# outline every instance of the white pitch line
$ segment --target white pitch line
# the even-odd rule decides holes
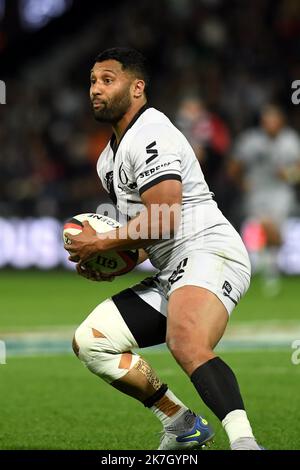
[[[288,321],[286,322],[270,321],[272,322],[260,322],[229,325],[228,329],[219,344],[216,350],[223,351],[242,351],[279,349],[290,349],[292,344],[296,339],[300,339],[300,323]],[[55,354],[71,352],[71,343],[76,326],[66,326],[64,327],[54,327],[32,331],[16,332],[9,332],[0,334],[0,340],[5,342],[7,352],[7,356],[24,355]],[[156,347],[142,349],[144,352],[161,352],[166,346],[160,345]]]

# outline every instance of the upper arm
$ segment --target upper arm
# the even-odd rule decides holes
[[[145,193],[149,193],[146,198],[155,193],[158,198],[158,189],[153,193],[150,189],[160,185],[159,192],[163,198],[167,197],[167,193],[166,188],[174,190],[174,188],[181,188],[181,144],[179,136],[176,131],[170,126],[163,124],[151,124],[145,126],[139,130],[132,143],[130,151],[130,157],[140,196],[144,203],[145,197]],[[176,184],[168,186],[172,182]]]
[[[242,183],[245,177],[245,172],[248,166],[255,157],[258,149],[260,145],[260,136],[255,136],[252,130],[244,132],[238,137],[234,143],[230,158],[227,165],[227,170],[230,177],[238,183]]]
[[[141,197],[143,203],[147,209],[147,218],[149,226],[156,227],[161,237],[167,231],[169,237],[174,235],[179,226],[181,218],[182,185],[181,181],[171,180],[166,180],[156,184],[144,192]]]
[[[298,136],[295,131],[291,131],[285,135],[283,140],[282,143],[281,155],[282,155],[283,164],[290,165],[299,165],[300,159],[300,141]]]
[[[176,204],[180,205],[182,200],[182,182],[170,179],[168,180],[162,181],[152,186],[146,190],[142,193],[141,197],[143,204],[147,207],[151,207],[151,205],[156,204],[160,205],[162,204],[166,204],[169,206]]]
[[[262,146],[261,139],[261,135],[251,130],[243,132],[240,136],[238,136],[233,146],[232,153],[232,158],[241,168],[244,167],[254,159],[256,155],[260,150]]]

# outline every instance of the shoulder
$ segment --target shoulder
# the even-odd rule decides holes
[[[153,108],[148,108],[142,115],[136,124],[132,127],[128,141],[131,149],[140,149],[140,147],[146,148],[150,145],[154,146],[173,147],[180,141],[182,134],[172,123],[168,117],[163,113]]]
[[[236,139],[234,145],[233,152],[236,159],[245,160],[243,159],[249,160],[255,156],[257,152],[261,152],[262,148],[264,148],[267,143],[266,137],[262,131],[258,128],[253,128],[245,131],[240,134]]]
[[[284,128],[278,137],[276,143],[276,150],[282,160],[282,161],[291,162],[291,158],[294,161],[300,161],[300,141],[298,133],[294,130],[290,128]]]
[[[110,155],[112,152],[111,144],[111,140],[110,139],[106,146],[100,154],[98,159],[97,162],[96,167],[98,175],[101,176],[101,174],[106,168],[109,164],[109,160]]]
[[[279,136],[279,140],[283,141],[281,142],[286,142],[293,143],[299,145],[300,140],[298,134],[294,129],[287,127],[283,129]]]
[[[254,145],[258,143],[258,142],[262,142],[265,139],[264,134],[259,128],[250,128],[252,129],[248,129],[243,132],[238,136],[237,140],[240,144],[249,145]]]

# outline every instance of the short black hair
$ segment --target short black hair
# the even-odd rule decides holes
[[[149,75],[148,75],[146,58],[138,51],[132,48],[122,47],[113,47],[105,50],[97,55],[95,62],[102,62],[106,60],[115,60],[121,63],[123,69],[131,72],[138,78],[144,80],[145,84],[145,88],[147,88],[149,84]]]

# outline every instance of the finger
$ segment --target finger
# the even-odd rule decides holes
[[[101,280],[110,282],[114,280],[115,276],[111,274],[107,273],[101,273]]]
[[[78,259],[77,261],[81,268],[85,271],[90,271],[90,270],[86,264],[85,259],[81,258],[78,254]]]
[[[86,275],[86,272],[78,262],[76,265],[76,270],[78,274],[82,275]]]
[[[71,255],[67,258],[72,262],[78,263],[80,259],[78,255]]]
[[[85,276],[85,277],[90,278],[94,277],[95,272],[87,267],[86,265],[81,262],[83,261],[79,261],[76,267],[78,273]]]
[[[64,249],[70,253],[71,254],[75,252],[77,250],[73,247],[75,246],[72,246],[64,244]]]
[[[98,273],[92,272],[91,271],[88,275],[88,279],[94,281],[98,282],[101,281],[101,278],[100,278]]]
[[[91,235],[96,235],[96,231],[95,230],[90,224],[88,221],[83,221],[83,233],[84,231]]]
[[[64,237],[64,241],[65,245],[71,245],[73,240],[73,235],[72,235],[69,233],[65,233]]]
[[[91,270],[90,271],[90,276],[91,280],[100,282],[101,281],[103,280],[102,275],[102,273],[97,271]]]
[[[83,228],[91,228],[94,232],[94,230],[90,224],[89,221],[86,220],[82,222],[83,226]]]
[[[86,263],[93,260],[95,256],[87,255],[81,255],[80,257],[80,261],[78,261],[82,264],[80,265],[86,265]]]
[[[77,264],[76,266],[76,270],[79,275],[89,280],[94,280],[93,277],[89,271],[90,270],[86,270],[82,268],[82,267]]]

